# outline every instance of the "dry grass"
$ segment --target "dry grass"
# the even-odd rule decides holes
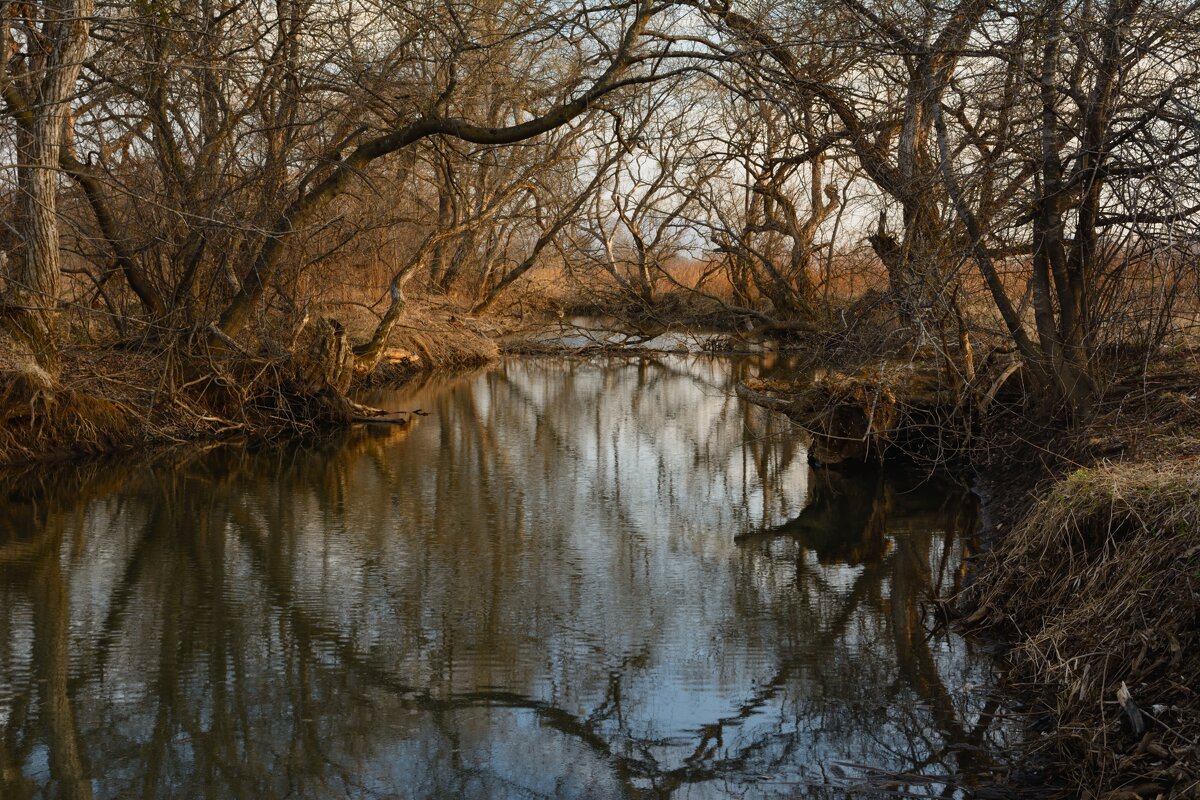
[[[0,371],[0,463],[30,460],[41,457],[75,453],[101,453],[117,448],[127,440],[137,426],[133,415],[124,407],[108,399],[69,388],[48,389],[43,381],[32,379],[24,371]]]
[[[296,336],[278,319],[276,328],[261,326],[257,342],[233,352],[213,353],[199,337],[154,345],[120,345],[67,348],[62,355],[62,373],[55,381],[0,355],[0,466],[52,458],[108,453],[160,445],[240,436],[270,438],[281,435],[319,433],[348,425],[354,413],[343,386],[315,385],[307,371],[303,335],[297,349],[286,344]],[[494,332],[502,327],[492,320],[472,320],[451,304],[425,304],[406,309],[405,322],[394,334],[383,363],[373,374],[358,377],[363,384],[378,385],[406,380],[423,371],[460,369],[481,365],[499,356]],[[362,307],[347,305],[335,309],[354,341],[363,341],[373,329],[378,318]]]
[[[1003,626],[1017,635],[1012,682],[1039,694],[1052,715],[1054,730],[1031,743],[1083,797],[1196,797],[1200,789],[1200,464],[1194,456],[1160,462],[1118,463],[1074,471],[1047,490],[1018,526],[1001,540],[981,568],[981,579],[966,599],[977,608],[967,621]],[[1136,738],[1122,722],[1117,692],[1124,682],[1146,721],[1146,735]]]

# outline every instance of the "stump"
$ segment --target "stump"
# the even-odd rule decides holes
[[[295,368],[293,376],[297,391],[304,394],[319,395],[328,390],[343,396],[348,392],[353,378],[355,358],[347,333],[341,323],[331,318],[322,317],[305,329],[298,341],[293,356]]]

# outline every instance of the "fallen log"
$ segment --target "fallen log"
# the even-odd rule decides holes
[[[400,416],[407,412],[389,413],[385,413],[373,416],[352,416],[351,422],[357,424],[367,424],[386,425],[405,426],[409,424],[411,418],[407,416]]]

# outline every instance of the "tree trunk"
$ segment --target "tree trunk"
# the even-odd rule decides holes
[[[87,44],[93,0],[69,0],[59,3],[45,3],[38,13],[45,15],[44,29],[50,51],[41,70],[30,68],[22,74],[32,95],[23,98],[6,71],[2,80],[4,97],[17,119],[18,181],[23,194],[21,232],[24,243],[24,256],[19,264],[10,265],[6,300],[10,308],[7,327],[19,346],[25,346],[39,367],[56,377],[60,363],[54,335],[54,315],[60,292],[60,249],[57,213],[57,189],[58,173],[70,132],[68,99],[73,92]],[[33,65],[33,52],[25,57]]]

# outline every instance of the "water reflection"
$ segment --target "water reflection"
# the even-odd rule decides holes
[[[886,772],[908,774],[890,789],[939,795],[947,773],[969,780],[987,773],[987,667],[960,638],[926,631],[920,602],[932,585],[948,592],[960,580],[965,531],[973,530],[972,507],[956,492],[881,475],[850,477],[809,471],[804,450],[780,419],[739,402],[728,389],[754,362],[663,355],[616,361],[526,360],[377,399],[391,407],[431,411],[411,428],[359,429],[337,441],[254,452],[231,446],[150,464],[93,466],[87,474],[42,471],[9,481],[0,520],[0,798],[678,797],[838,797]]]

